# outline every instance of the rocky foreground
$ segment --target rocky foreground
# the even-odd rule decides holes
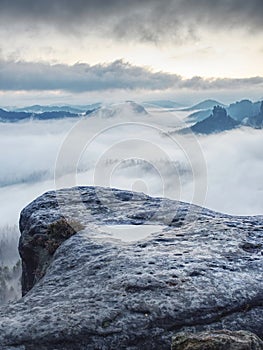
[[[130,349],[159,350],[171,348],[172,337],[179,333],[222,329],[250,331],[263,338],[263,258],[262,251],[263,217],[234,217],[221,214],[188,204],[126,191],[89,187],[83,187],[46,193],[27,206],[22,212],[20,222],[21,236],[19,249],[23,262],[23,273],[22,284],[24,297],[16,303],[10,304],[0,309],[0,350],[59,350]],[[142,232],[142,236],[138,238],[137,232]]]

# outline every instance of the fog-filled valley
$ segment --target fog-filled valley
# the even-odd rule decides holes
[[[16,225],[10,226],[5,225],[0,228],[0,305],[4,304],[10,300],[14,300],[18,299],[21,295],[20,277],[21,275],[21,264],[18,253],[17,246],[19,234],[18,228]]]
[[[140,183],[144,192],[156,196],[170,196],[171,198],[196,203],[215,210],[231,214],[244,215],[260,214],[263,204],[258,193],[263,190],[261,179],[263,170],[261,165],[263,157],[261,153],[263,142],[262,131],[244,126],[218,134],[202,135],[191,134],[181,135],[173,132],[186,125],[188,112],[150,109],[147,114],[132,111],[125,105],[114,116],[104,117],[108,109],[99,111],[90,117],[41,121],[33,120],[14,123],[0,123],[1,169],[0,177],[2,214],[1,225],[13,225],[18,223],[19,211],[30,201],[43,192],[57,187],[64,181],[66,186],[70,173],[74,174],[74,185],[102,185],[130,189]],[[193,199],[194,187],[201,182],[207,190],[206,197]],[[77,144],[82,136],[84,140],[84,148],[77,153]],[[71,153],[64,154],[67,150],[69,142]],[[71,158],[74,154],[77,158],[72,162]],[[62,155],[65,165],[61,164]]]
[[[192,111],[163,108],[149,104],[144,107],[130,102],[95,109],[93,113],[76,117],[42,120],[36,118],[17,122],[0,123],[1,170],[0,175],[0,199],[1,203],[0,236],[1,243],[0,256],[0,287],[1,303],[19,296],[19,287],[20,265],[17,250],[19,213],[28,203],[46,191],[66,187],[85,185],[105,186],[142,192],[154,196],[159,196],[194,203],[224,213],[238,215],[253,215],[262,214],[263,202],[262,192],[263,158],[262,152],[263,146],[262,130],[243,125],[220,133],[198,134],[191,132],[185,134],[177,131],[189,127],[189,115]]]

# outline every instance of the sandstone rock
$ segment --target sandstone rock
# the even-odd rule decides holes
[[[263,343],[261,339],[254,334],[249,332],[243,331],[239,331],[233,332],[226,330],[222,330],[220,331],[214,331],[198,333],[197,334],[181,333],[177,334],[173,339],[172,344],[172,350],[263,350]]]
[[[152,198],[142,194],[125,191],[90,187],[83,187],[46,193],[27,206],[22,212],[20,223],[21,232],[20,250],[23,260],[23,284],[25,297],[0,309],[0,349],[81,350],[136,349],[155,350],[170,349],[172,336],[181,331],[193,332],[226,328],[232,331],[243,329],[263,337],[262,288],[263,273],[262,251],[263,217],[232,217],[188,204],[166,199]],[[59,230],[61,220],[73,224],[73,230]],[[50,240],[53,224],[56,247],[52,250],[46,242]],[[134,239],[142,228],[142,235],[148,232],[148,237]]]
[[[190,128],[194,133],[203,134],[207,134],[216,133],[236,128],[240,123],[236,120],[230,117],[227,113],[226,109],[222,107],[218,106],[214,106],[213,110],[211,115],[205,119],[200,121],[195,124]]]

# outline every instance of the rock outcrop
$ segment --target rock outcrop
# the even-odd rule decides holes
[[[260,102],[253,102],[245,99],[245,100],[238,101],[234,103],[230,104],[227,110],[229,115],[236,120],[240,121],[240,122],[246,118],[250,118],[258,114],[260,110]]]
[[[198,124],[198,132],[207,134],[207,128],[209,133],[214,132],[218,132],[231,129],[234,127],[242,126],[243,125],[258,129],[258,128],[262,128],[263,125],[262,102],[253,102],[249,100],[241,100],[243,101],[238,101],[229,105],[229,107],[223,106],[219,104],[218,106],[215,104],[208,109],[204,109],[191,113],[187,118],[188,121],[192,123],[202,122],[202,121],[206,120],[206,123]],[[219,107],[225,107],[226,114],[221,114],[221,118],[218,114],[214,117],[216,118],[211,118],[214,113],[212,107]],[[222,125],[220,128],[220,124]]]
[[[45,350],[144,349],[155,350],[170,349],[173,335],[179,332],[192,332],[227,328],[233,331],[240,330],[251,331],[262,337],[263,311],[263,293],[262,282],[263,278],[262,249],[263,217],[234,217],[218,213],[192,205],[166,199],[152,198],[142,194],[125,191],[90,187],[82,187],[46,193],[27,206],[21,213],[20,225],[21,233],[20,250],[23,260],[23,285],[25,297],[0,309],[0,348],[4,350]],[[141,239],[135,236],[141,231]]]
[[[172,350],[259,350],[263,349],[263,343],[259,337],[252,333],[243,331],[232,332],[225,330],[218,331],[204,332],[195,334],[179,333],[177,336],[173,338],[172,346]]]
[[[219,106],[215,106],[211,115],[207,118],[198,122],[192,126],[190,128],[192,132],[199,134],[208,134],[217,133],[236,128],[240,123],[232,118],[228,115],[226,109]]]
[[[251,126],[252,127],[256,129],[262,129],[263,127],[263,101],[262,101],[260,106],[260,110],[259,113],[249,118],[245,121],[245,125]]]

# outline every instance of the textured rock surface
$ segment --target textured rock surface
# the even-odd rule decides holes
[[[232,332],[225,330],[217,331],[205,332],[194,334],[180,333],[175,337],[173,339],[172,346],[172,350],[237,350],[263,350],[263,342],[257,336],[252,333],[243,331]]]
[[[23,262],[25,285],[29,288],[28,280],[34,286],[20,301],[3,307],[0,311],[0,343],[3,349],[73,350],[78,349],[170,349],[172,336],[179,331],[199,331],[226,328],[233,330],[243,329],[254,332],[261,337],[263,320],[262,305],[262,257],[263,217],[231,217],[184,203],[156,198],[125,191],[84,187],[77,189],[63,190],[44,194],[24,209],[21,215],[20,226],[22,232],[20,248],[21,253],[28,248],[32,253],[31,260],[39,271],[45,271],[45,263],[50,263],[44,276],[37,282],[34,269],[30,269],[30,258]],[[47,228],[63,216],[86,227],[60,245],[53,256],[44,257],[49,247],[42,243],[48,239]],[[114,239],[107,233],[103,233],[107,225],[143,225],[156,225],[151,235],[138,241],[130,242]],[[32,250],[32,236],[42,237],[39,244],[40,249]]]

